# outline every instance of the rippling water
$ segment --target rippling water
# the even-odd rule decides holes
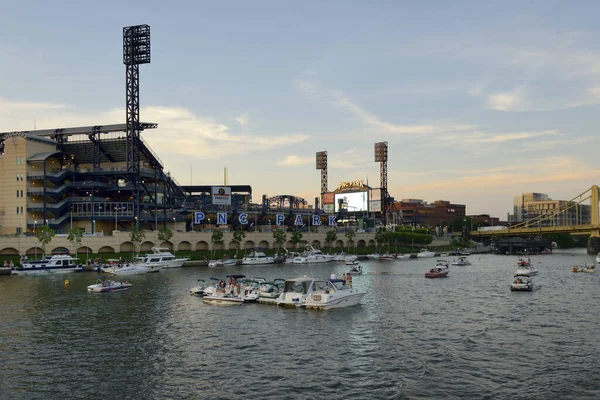
[[[107,294],[87,294],[86,286],[95,282],[94,273],[72,274],[70,286],[63,286],[65,276],[43,277],[0,277],[0,399],[98,398],[283,399],[327,398],[332,399],[447,399],[482,398],[565,399],[600,398],[599,363],[599,274],[575,274],[568,271],[574,263],[593,263],[593,258],[580,251],[531,258],[540,271],[532,293],[511,293],[509,288],[517,261],[516,257],[488,255],[470,256],[471,266],[452,268],[448,279],[425,279],[422,273],[436,262],[432,259],[389,262],[363,262],[366,275],[354,277],[354,286],[368,290],[360,306],[328,311],[283,309],[258,303],[236,307],[211,306],[188,294],[197,279],[234,273],[271,278],[305,275],[326,278],[335,270],[339,275],[348,269],[342,264],[292,265],[214,269],[191,267],[129,278],[134,284],[133,290]]]

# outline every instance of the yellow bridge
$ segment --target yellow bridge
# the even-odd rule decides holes
[[[599,203],[599,187],[596,184],[589,189],[570,200],[565,202],[554,209],[550,210],[538,211],[536,216],[527,220],[508,227],[492,230],[478,229],[480,230],[470,232],[471,237],[476,238],[487,238],[505,236],[519,236],[555,233],[586,234],[590,234],[590,238],[598,238],[593,242],[598,242],[598,247],[600,247],[600,226]],[[589,216],[581,212],[582,205],[588,205],[589,201]],[[598,251],[597,246],[589,244],[587,249],[590,253]],[[569,218],[565,217],[569,214]]]

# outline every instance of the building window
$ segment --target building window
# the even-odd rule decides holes
[[[20,179],[20,177],[18,173],[16,176],[16,180],[19,181]]]
[[[22,229],[21,227],[17,227],[16,229],[16,233],[17,235],[21,235],[22,233]]]
[[[20,214],[23,214],[23,208],[21,205],[20,210]]]
[[[16,214],[19,215],[19,207],[16,207]]]
[[[19,190],[16,190],[16,196],[18,199],[19,195]]]
[[[23,190],[20,190],[20,197],[24,197],[23,194]]]

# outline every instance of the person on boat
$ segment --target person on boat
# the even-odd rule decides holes
[[[6,267],[4,268],[9,267],[8,260],[5,260],[4,263],[4,267]]]
[[[349,287],[352,288],[352,274],[347,274],[347,282]]]
[[[14,268],[14,262],[11,260],[10,259],[9,266],[10,268]]]

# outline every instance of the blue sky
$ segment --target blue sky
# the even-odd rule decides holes
[[[159,130],[146,132],[143,136],[181,184],[195,184],[222,184],[224,166],[229,170],[229,184],[251,184],[257,199],[262,195],[295,194],[312,201],[320,192],[320,174],[315,168],[315,152],[328,150],[330,190],[345,180],[368,179],[370,186],[379,186],[379,165],[373,162],[373,143],[386,140],[389,144],[388,187],[394,198],[418,198],[430,202],[441,199],[467,205],[467,214],[490,213],[503,219],[511,212],[513,195],[533,191],[546,193],[553,199],[569,200],[600,181],[597,134],[600,97],[600,55],[596,17],[600,8],[597,2],[528,1],[476,2],[224,1],[220,2],[62,1],[49,6],[43,1],[5,2],[0,33],[0,131],[43,128],[125,122],[124,67],[122,63],[122,26],[146,23],[152,27],[152,63],[141,67],[141,120],[160,123]]]

